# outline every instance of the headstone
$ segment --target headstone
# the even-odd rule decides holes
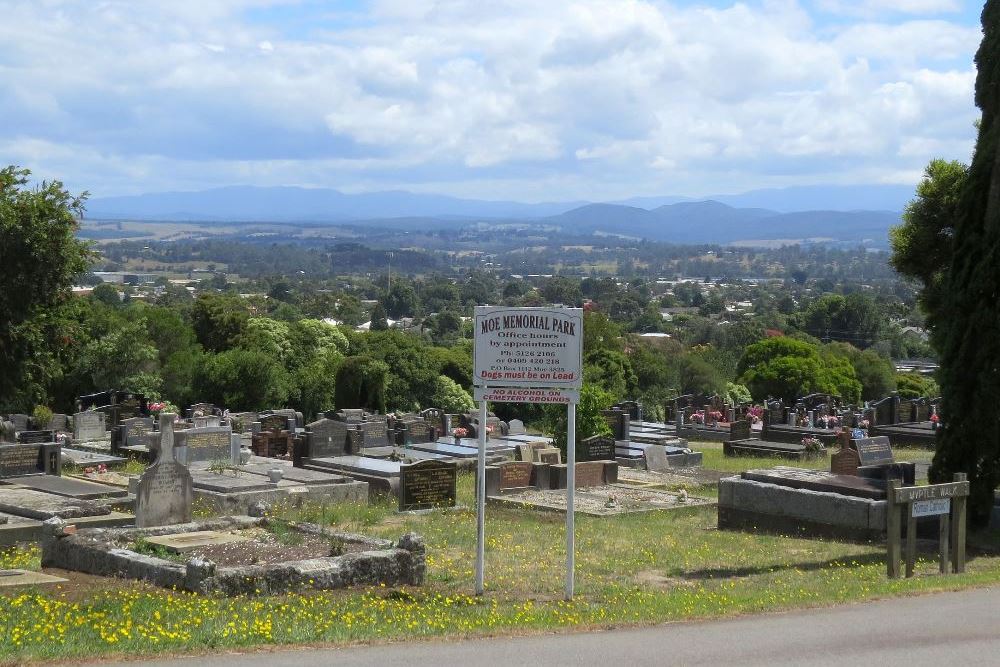
[[[747,440],[751,438],[751,423],[747,420],[741,420],[730,423],[730,441]]]
[[[540,463],[555,465],[561,464],[561,453],[559,449],[554,448],[535,449],[535,460]]]
[[[214,415],[210,416],[196,417],[191,420],[194,428],[217,427],[221,426],[221,417]]]
[[[60,474],[60,448],[58,444],[33,443],[31,444],[6,444],[0,445],[0,478],[5,478],[36,474],[49,474],[56,475]]]
[[[274,431],[287,430],[289,427],[289,421],[287,416],[279,414],[260,415],[261,431]]]
[[[160,414],[160,437],[159,454],[155,463],[142,474],[139,480],[135,503],[136,526],[141,528],[146,527],[190,523],[192,514],[193,488],[192,478],[187,468],[175,460],[174,451],[173,414]]]
[[[831,472],[840,475],[857,475],[860,459],[857,451],[850,448],[842,448],[831,455]]]
[[[511,435],[522,435],[526,433],[524,423],[520,420],[516,419],[512,419],[508,424],[508,433]]]
[[[425,460],[400,467],[399,511],[405,511],[455,506],[456,501],[457,467],[454,462],[438,460]]]
[[[137,417],[123,420],[121,424],[124,434],[123,441],[125,446],[132,446],[142,444],[147,444],[147,435],[153,432],[154,422],[152,418],[144,417]]]
[[[520,462],[505,462],[501,463],[497,466],[500,472],[499,490],[527,488],[531,486],[531,482],[533,466],[531,462],[525,461]]]
[[[859,464],[862,466],[877,465],[893,463],[894,459],[889,439],[886,435],[872,438],[862,438],[854,440],[854,444],[859,456]]]
[[[344,409],[336,412],[335,414],[338,420],[349,423],[359,423],[364,419],[365,411],[362,409]]]
[[[645,461],[647,470],[655,472],[666,472],[670,468],[668,461],[665,448],[657,445],[645,445],[643,448]]]
[[[615,460],[615,439],[611,437],[598,435],[587,438],[582,441],[583,449],[583,453],[586,461]]]
[[[422,419],[417,421],[409,421],[405,423],[405,444],[424,443],[435,442],[437,437],[436,430],[432,426]]]
[[[215,406],[210,403],[203,403],[197,403],[189,407],[187,413],[188,418],[192,418],[196,416],[202,416],[213,415],[215,412]]]
[[[68,416],[65,414],[55,413],[50,420],[47,429],[57,431],[68,431]]]
[[[306,439],[307,443],[307,449],[309,457],[333,457],[342,456],[348,452],[348,426],[345,422],[324,418],[307,425]]]
[[[73,433],[73,439],[78,441],[97,440],[105,438],[107,432],[105,426],[105,417],[104,413],[95,411],[78,412],[74,416],[73,424],[74,428]]]
[[[391,445],[392,443],[389,437],[387,423],[384,418],[376,420],[363,422],[360,425],[360,429],[363,435],[362,443],[364,448],[373,447],[382,447]]]
[[[29,430],[30,416],[26,414],[11,414],[9,420],[13,423],[15,431],[19,432]]]
[[[604,469],[605,465],[602,461],[576,463],[576,469],[575,484],[576,488],[586,488],[605,485],[604,474]]]
[[[183,462],[189,465],[194,462],[215,461],[230,461],[232,456],[232,446],[231,429],[227,427],[215,426],[217,427],[198,427],[174,432],[175,450],[184,450]]]

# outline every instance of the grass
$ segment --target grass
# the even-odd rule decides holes
[[[487,510],[486,596],[472,597],[476,517],[470,508],[401,516],[387,499],[367,504],[308,505],[279,512],[282,519],[317,522],[341,530],[394,539],[411,530],[421,534],[427,542],[427,579],[424,587],[392,590],[381,587],[266,597],[222,598],[155,589],[144,584],[112,581],[86,590],[38,589],[0,595],[0,663],[70,659],[117,654],[146,655],[168,651],[203,651],[277,644],[336,643],[430,637],[460,637],[608,627],[771,611],[1000,583],[1000,556],[973,550],[966,574],[938,576],[934,553],[924,553],[913,580],[888,580],[885,575],[884,546],[718,531],[714,506],[601,518],[577,515],[577,596],[571,603],[562,600],[565,553],[564,517],[559,514],[489,506]],[[37,563],[37,550],[0,552],[0,563]],[[474,507],[472,475],[459,476],[459,503],[468,508]],[[997,536],[986,536],[973,543],[994,546]],[[751,459],[752,468],[776,463],[766,459]],[[709,453],[716,447],[695,445]]]
[[[697,442],[691,444],[692,448],[703,453],[703,468],[736,473],[755,468],[769,468],[779,465],[820,470],[830,470],[830,456],[836,451],[837,447],[827,447],[827,456],[803,461],[797,461],[772,457],[726,457],[723,453],[723,446],[721,442]],[[929,463],[933,456],[933,452],[926,449],[894,448],[893,452],[896,460],[901,461]]]

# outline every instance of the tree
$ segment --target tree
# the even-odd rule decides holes
[[[248,310],[239,297],[220,295],[212,293],[202,293],[196,299],[191,312],[192,324],[199,342],[206,349],[212,351],[224,351],[234,346],[250,317]]]
[[[30,410],[33,405],[46,402],[46,389],[49,379],[61,374],[54,349],[60,342],[47,334],[55,309],[69,298],[74,277],[86,271],[93,256],[86,244],[77,240],[78,217],[83,215],[86,193],[73,197],[58,181],[44,182],[34,187],[28,187],[30,171],[13,166],[0,169],[0,310],[0,408]]]
[[[942,430],[930,473],[932,481],[949,481],[953,473],[968,473],[971,484],[970,523],[976,527],[987,524],[993,504],[994,490],[1000,482],[1000,423],[993,416],[1000,401],[1000,310],[997,306],[1000,284],[1000,166],[1000,0],[987,0],[981,17],[984,36],[976,56],[978,71],[974,99],[982,112],[976,147],[957,209],[950,261],[941,288],[948,297],[933,305],[932,337],[940,352],[940,380],[942,392],[942,418],[946,428]]]
[[[92,380],[95,390],[119,389],[132,391],[151,390],[159,390],[158,383],[142,375],[151,373],[155,368],[158,355],[156,348],[149,342],[144,321],[126,322],[113,331],[90,342],[83,352],[83,363]]]
[[[463,414],[474,410],[476,405],[471,395],[456,382],[447,376],[439,375],[434,382],[434,389],[431,400],[431,406],[422,407],[437,407],[448,413]]]
[[[412,285],[407,282],[397,278],[383,298],[385,310],[389,317],[399,320],[403,317],[412,317],[417,314],[418,306],[418,302],[417,297]]]
[[[890,359],[879,355],[874,349],[870,349],[862,351],[850,344],[837,342],[824,346],[822,354],[835,357],[839,357],[848,361],[854,369],[856,377],[861,384],[861,399],[866,400],[877,400],[887,396],[896,389],[896,375],[894,366]]]
[[[381,302],[377,302],[373,308],[371,316],[370,327],[369,326],[370,331],[385,331],[389,329],[387,318],[386,310]]]
[[[923,180],[918,184],[916,198],[908,203],[903,214],[903,224],[890,228],[890,263],[897,272],[921,282],[920,300],[929,310],[936,311],[943,297],[942,284],[951,261],[954,235],[962,189],[966,181],[969,167],[959,161],[931,160],[925,170]]]
[[[933,398],[938,397],[940,393],[940,388],[933,378],[916,373],[898,373],[896,377],[897,383],[897,390],[900,397],[904,399],[908,399],[924,397]]]
[[[853,367],[847,359],[832,355],[821,357],[816,346],[807,342],[784,337],[777,337],[758,342],[748,347],[737,368],[738,382],[745,385],[758,400],[771,396],[792,402],[801,396],[817,392],[833,394],[851,402],[860,401],[861,387]]]
[[[293,389],[289,375],[279,360],[258,349],[235,348],[215,355],[208,355],[196,378],[196,390],[201,397],[217,405],[225,406],[234,411],[261,410],[285,406]]]
[[[335,388],[335,408],[340,409],[350,409],[363,408],[371,411],[386,412],[385,390],[390,370],[387,363],[365,356],[352,356],[346,358],[337,370]]]
[[[584,382],[580,394],[580,400],[576,409],[576,457],[578,461],[585,459],[581,446],[582,440],[597,435],[611,435],[611,429],[601,412],[613,406],[615,400],[614,395],[603,390],[597,386]],[[549,418],[553,423],[554,444],[560,449],[565,460],[567,452],[567,408],[561,405],[555,405],[545,408]]]

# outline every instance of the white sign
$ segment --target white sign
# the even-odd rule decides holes
[[[949,514],[951,507],[951,498],[942,498],[940,499],[935,499],[916,501],[912,503],[912,517],[922,517]]]
[[[582,382],[583,310],[573,308],[516,308],[481,306],[475,308],[475,346],[473,383],[477,386],[493,385],[507,387],[565,388],[580,389]]]
[[[569,404],[579,402],[579,391],[574,389],[553,389],[518,387],[509,387],[485,388],[475,387],[474,392],[474,397],[477,402],[485,400],[490,402],[509,403]]]

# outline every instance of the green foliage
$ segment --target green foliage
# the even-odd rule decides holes
[[[608,349],[599,349],[584,355],[584,382],[593,384],[615,396],[625,397],[633,394],[638,384],[637,378],[631,362],[624,353]]]
[[[196,393],[202,398],[217,405],[223,405],[234,411],[260,410],[284,406],[292,393],[292,383],[288,373],[280,361],[260,350],[236,348],[217,354],[207,356],[203,365],[198,371],[195,381]]]
[[[309,418],[334,407],[336,403],[336,382],[337,374],[344,358],[334,346],[318,353],[307,363],[299,367],[292,375],[292,382],[295,388],[292,403]]]
[[[750,391],[745,385],[729,382],[727,382],[725,394],[727,403],[732,405],[748,403],[753,399]]]
[[[66,344],[58,330],[59,305],[67,299],[74,277],[86,271],[93,256],[86,244],[76,239],[77,219],[83,212],[86,193],[77,197],[70,195],[58,181],[44,182],[34,187],[29,186],[30,170],[10,166],[0,169],[0,312],[0,408],[27,409],[46,398],[47,386],[61,375],[60,348]]]
[[[596,435],[611,435],[611,430],[601,412],[610,408],[616,401],[615,396],[595,385],[584,382],[580,395],[580,400],[576,409],[576,452],[578,461],[582,459],[580,445],[584,439]],[[565,461],[567,449],[567,410],[565,406],[555,405],[545,407],[549,420],[553,425],[554,443],[562,452]]]
[[[867,347],[877,342],[882,335],[885,319],[883,314],[871,296],[857,292],[844,296],[832,294],[825,295],[813,302],[803,314],[803,329],[813,337],[838,341],[850,342],[862,347]]]
[[[123,323],[106,334],[91,341],[85,348],[82,355],[82,367],[91,379],[94,387],[105,389],[139,390],[139,385],[148,390],[150,383],[149,373],[154,370],[158,355],[156,348],[149,342],[146,328],[142,320]]]
[[[584,331],[583,350],[585,355],[601,350],[608,350],[621,352],[624,348],[622,329],[605,315],[599,312],[587,311],[584,315]]]
[[[851,402],[856,402],[860,399],[861,387],[853,367],[847,359],[833,355],[821,356],[817,347],[806,342],[784,337],[776,337],[759,342],[748,347],[738,366],[739,377],[737,381],[747,386],[755,399],[761,400],[770,396],[790,402],[801,396],[816,392],[829,393]]]
[[[982,15],[983,39],[977,54],[976,102],[982,112],[976,147],[959,202],[952,242],[952,253],[942,288],[947,297],[928,305],[933,338],[940,351],[940,380],[942,392],[942,418],[946,426],[942,429],[930,474],[932,481],[949,481],[954,472],[968,473],[971,484],[970,524],[981,527],[990,519],[995,489],[1000,483],[1000,430],[994,415],[1000,400],[1000,314],[996,299],[1000,289],[1000,174],[1000,0],[987,0]]]
[[[434,390],[430,400],[430,405],[441,409],[448,413],[463,414],[475,409],[476,405],[471,395],[457,383],[447,376],[439,375],[434,382]]]
[[[894,366],[890,359],[879,355],[874,349],[870,349],[862,351],[848,343],[832,343],[822,348],[822,355],[829,357],[837,357],[847,360],[853,368],[856,376],[861,385],[861,400],[877,400],[885,397],[896,390],[896,375]]]
[[[32,419],[36,428],[42,430],[46,429],[48,425],[51,421],[53,416],[53,411],[45,405],[36,405],[32,413]]]
[[[116,307],[122,305],[122,299],[118,290],[111,284],[102,282],[94,287],[91,293],[90,298],[107,306]]]
[[[890,242],[892,249],[890,263],[900,274],[918,280],[922,286],[921,301],[931,309],[935,309],[945,295],[942,291],[942,284],[951,261],[954,234],[958,216],[961,193],[968,174],[968,166],[959,162],[934,159],[926,167],[923,180],[917,186],[917,197],[908,203],[903,215],[903,224],[890,228]]]
[[[292,339],[291,328],[287,323],[265,317],[252,317],[247,320],[237,340],[238,346],[250,350],[258,350],[285,363],[292,356]]]
[[[250,315],[244,303],[237,297],[220,295],[211,293],[201,293],[195,301],[191,312],[192,324],[198,341],[205,349],[216,352],[227,350],[234,346],[242,333]]]
[[[384,413],[386,409],[386,387],[390,370],[388,364],[367,356],[351,356],[344,359],[336,373],[335,392],[335,408],[340,409],[351,409],[360,408]]]
[[[389,329],[386,310],[382,303],[378,301],[375,305],[372,311],[370,325],[370,331],[385,331]]]
[[[419,306],[416,293],[412,285],[401,279],[396,279],[382,300],[387,316],[397,320],[403,317],[412,317],[417,314]]]
[[[905,399],[912,398],[926,397],[933,398],[940,395],[940,389],[937,383],[932,377],[919,374],[920,373],[897,373],[896,378],[897,390],[900,397]]]
[[[701,355],[688,353],[678,358],[678,364],[680,385],[679,390],[684,394],[706,394],[713,395],[724,391],[726,381],[721,372]]]

